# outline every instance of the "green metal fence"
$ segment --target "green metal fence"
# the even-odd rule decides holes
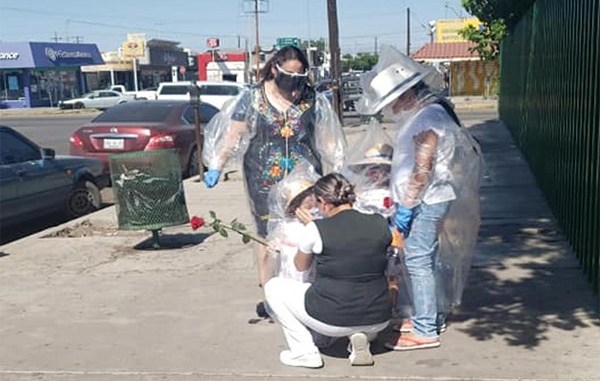
[[[499,102],[500,117],[505,122],[528,161],[555,215],[562,227],[595,291],[600,295],[600,57],[600,0],[537,0],[503,42],[501,52],[501,86]]]

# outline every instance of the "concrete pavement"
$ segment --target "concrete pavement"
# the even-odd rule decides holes
[[[43,380],[180,380],[327,380],[334,379],[395,380],[600,380],[600,322],[598,316],[598,296],[594,296],[533,178],[504,126],[497,121],[478,121],[469,127],[481,142],[488,168],[482,188],[483,219],[479,242],[461,308],[450,318],[448,330],[442,337],[442,348],[402,353],[386,351],[381,344],[390,331],[374,345],[375,367],[349,367],[343,341],[324,354],[325,368],[317,370],[289,368],[278,363],[278,352],[286,347],[279,325],[255,320],[254,305],[261,297],[252,250],[237,237],[223,238],[206,229],[192,232],[188,225],[165,229],[162,238],[165,250],[149,250],[149,233],[117,231],[114,206],[93,214],[0,247],[0,378],[4,381]],[[207,216],[212,209],[225,221],[236,218],[251,225],[240,176],[234,175],[211,190],[192,180],[184,182],[189,215]],[[360,137],[362,128],[346,128],[350,142]]]

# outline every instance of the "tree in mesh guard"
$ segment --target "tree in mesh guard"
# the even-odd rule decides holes
[[[109,158],[112,186],[116,205],[119,229],[126,230],[158,230],[164,227],[183,224],[189,222],[178,155],[174,149],[167,150],[145,151],[117,154],[111,154]]]

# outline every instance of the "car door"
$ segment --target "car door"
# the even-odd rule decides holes
[[[54,159],[42,159],[40,148],[16,132],[2,129],[0,137],[2,144],[2,163],[12,171],[3,173],[12,196],[10,204],[10,208],[16,217],[30,216],[35,213],[43,213],[64,208],[64,201],[67,191],[71,188],[72,180]]]
[[[119,96],[116,92],[108,91],[100,91],[99,94],[99,103],[98,108],[108,108],[114,106],[117,102],[119,98]]]

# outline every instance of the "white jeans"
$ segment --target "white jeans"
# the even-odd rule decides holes
[[[349,336],[358,332],[363,332],[370,336],[374,336],[388,326],[389,322],[385,322],[373,325],[346,327],[335,326],[324,323],[309,316],[305,309],[305,294],[311,283],[302,283],[296,280],[276,277],[269,280],[264,288],[267,303],[274,313],[276,318],[281,325],[288,345],[291,351],[298,354],[319,352],[308,328],[321,334],[332,337],[340,337]]]

